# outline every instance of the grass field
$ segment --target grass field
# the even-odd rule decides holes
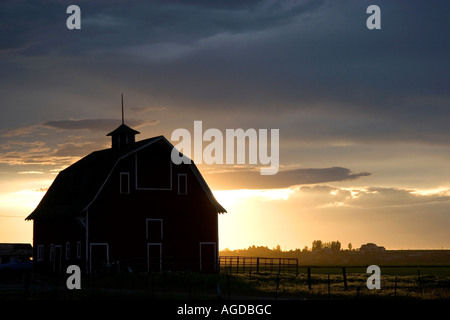
[[[233,274],[225,270],[218,274],[178,273],[132,274],[99,275],[82,278],[82,290],[67,290],[64,278],[53,278],[31,277],[26,286],[23,276],[5,277],[0,278],[0,299],[101,299],[105,298],[120,299],[173,299],[189,300],[193,299],[208,300],[274,299],[283,300],[326,299],[446,299],[450,299],[450,267],[381,267],[381,290],[367,290],[366,282],[369,275],[365,273],[365,268],[357,267],[346,267],[345,282],[342,267],[311,267],[309,278],[306,267],[299,267],[299,274],[267,274],[245,273]]]

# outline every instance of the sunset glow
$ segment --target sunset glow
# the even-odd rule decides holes
[[[372,3],[365,1],[135,1],[132,6],[120,0],[107,5],[83,0],[78,3],[82,10],[81,29],[70,30],[66,28],[67,4],[59,1],[7,1],[2,8],[0,66],[0,242],[32,242],[33,221],[23,221],[36,207],[60,171],[93,152],[111,147],[111,140],[106,135],[122,122],[121,98],[123,93],[125,123],[140,132],[135,141],[162,135],[175,146],[181,141],[170,141],[174,132],[190,132],[192,139],[201,124],[200,147],[192,143],[192,152],[203,156],[197,167],[218,201],[228,212],[219,216],[220,249],[236,249],[257,245],[287,249],[310,247],[313,240],[340,241],[345,249],[350,242],[355,249],[368,242],[389,248],[450,248],[450,99],[448,21],[448,3],[444,1],[378,1],[383,16],[381,29],[368,29],[366,8]],[[211,148],[213,135],[226,148],[226,131],[258,133],[230,149],[243,150],[240,160],[221,161],[222,150]],[[264,175],[261,169],[270,165],[259,152],[263,144],[277,174]],[[271,134],[279,143],[269,144],[259,133]],[[243,148],[251,141],[253,150]]]

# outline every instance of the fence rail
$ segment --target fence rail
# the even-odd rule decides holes
[[[276,273],[281,274],[293,274],[298,275],[299,267],[297,258],[278,258],[256,257],[223,256],[219,256],[219,260],[220,270],[226,270],[232,273],[243,273],[252,272],[270,274]]]
[[[221,272],[240,274],[248,274],[250,280],[253,274],[267,275],[271,277],[276,276],[277,292],[279,288],[279,282],[283,282],[283,278],[289,279],[283,286],[295,283],[297,289],[305,286],[310,290],[328,292],[329,295],[340,290],[358,292],[366,287],[366,281],[370,274],[367,273],[367,265],[349,265],[345,266],[331,265],[299,265],[297,258],[276,258],[254,257],[222,256],[219,259]],[[404,293],[418,291],[422,294],[425,291],[440,298],[447,297],[450,291],[450,265],[424,265],[420,266],[408,265],[379,265],[381,272],[383,292],[391,291],[391,295],[396,296],[399,289]]]

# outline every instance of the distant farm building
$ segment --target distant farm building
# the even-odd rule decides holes
[[[375,253],[384,252],[386,251],[385,247],[381,246],[377,246],[376,244],[372,243],[369,243],[362,245],[359,250],[363,253]]]
[[[31,244],[17,243],[0,243],[0,264],[4,264],[16,259],[23,260],[29,260],[32,256],[32,248]]]
[[[216,200],[195,164],[173,164],[171,159],[172,145],[165,137],[159,136],[136,142],[135,135],[140,133],[123,124],[107,135],[112,139],[112,148],[94,152],[60,172],[37,207],[26,219],[34,221],[33,230],[34,270],[38,272],[64,273],[68,265],[74,264],[79,266],[87,273],[121,270],[135,271],[190,270],[206,272],[218,271],[218,214],[227,212]]]

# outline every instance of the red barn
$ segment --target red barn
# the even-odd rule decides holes
[[[218,270],[218,214],[227,212],[216,200],[194,163],[174,165],[171,159],[172,145],[165,137],[161,136],[135,142],[135,136],[138,132],[123,124],[107,135],[112,137],[112,148],[94,152],[60,172],[37,207],[26,219],[34,221],[33,232],[34,268],[36,272],[47,272],[64,273],[68,265],[78,265],[87,273],[105,270],[159,271],[164,270],[188,270],[214,272]]]

